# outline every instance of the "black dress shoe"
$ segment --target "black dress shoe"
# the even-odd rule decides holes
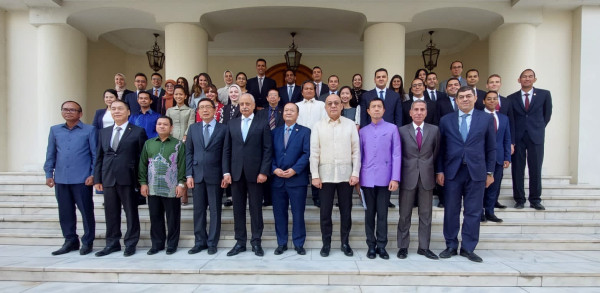
[[[222,204],[226,207],[232,206],[232,204],[233,204],[231,199],[228,199]]]
[[[264,256],[264,251],[262,247],[260,246],[262,245],[254,245],[252,246],[252,250],[255,254],[255,255],[260,257]]]
[[[467,258],[471,261],[476,262],[482,262],[482,258],[473,252],[470,252],[465,250],[461,248],[460,251],[460,255]]]
[[[246,247],[238,244],[236,244],[227,254],[227,256],[233,256],[246,251]]]
[[[320,251],[320,255],[323,257],[325,257],[329,256],[330,250],[330,245],[324,245]]]
[[[161,249],[153,247],[151,248],[147,251],[147,255],[153,255],[158,253],[158,252],[163,249]]]
[[[79,249],[79,243],[78,241],[76,242],[65,242],[61,248],[53,252],[52,251],[52,255],[60,255],[65,254],[69,252],[74,251]]]
[[[395,208],[396,207],[391,201],[389,202],[388,203],[388,208]]]
[[[263,202],[263,204],[264,207],[271,206],[272,206],[272,203],[267,201]]]
[[[297,254],[302,255],[306,255],[306,250],[302,247],[301,246],[293,248],[296,250]]]
[[[341,247],[341,251],[347,256],[353,256],[353,251],[349,245],[350,244],[342,244]]]
[[[287,245],[280,245],[275,249],[274,254],[276,255],[280,255],[285,251],[288,249]]]
[[[120,251],[121,249],[121,247],[105,247],[104,249],[99,251],[95,253],[95,256],[100,257],[108,255],[114,252]]]
[[[437,255],[430,250],[428,249],[418,249],[417,252],[417,254],[422,255],[430,259],[437,260],[439,259]]]
[[[480,222],[482,222],[482,223],[487,221],[486,218],[485,214],[483,212],[480,217]]]
[[[321,206],[321,204],[320,199],[314,199],[313,201],[313,205],[320,208]]]
[[[369,247],[366,255],[369,259],[375,259],[376,257],[377,252],[375,248],[376,247]]]
[[[407,257],[407,249],[405,248],[400,248],[397,254],[397,257],[400,259],[406,259]]]
[[[193,247],[188,251],[188,254],[195,254],[200,252],[208,248],[206,245],[197,245]]]
[[[389,259],[389,255],[385,249],[386,248],[377,248],[376,253],[377,251],[377,254],[381,257],[379,258],[385,259]]]
[[[486,219],[489,221],[490,221],[494,222],[499,223],[503,222],[503,220],[499,218],[495,215],[486,215]]]
[[[92,250],[93,246],[91,245],[87,245],[83,244],[81,248],[79,252],[80,252],[80,255],[86,255],[92,252]]]
[[[123,254],[126,258],[127,257],[134,255],[136,252],[136,247],[134,246],[129,246],[131,247],[126,247]]]
[[[496,202],[494,207],[496,208],[503,209],[507,208],[507,206],[502,204],[497,201],[498,202]]]
[[[335,205],[335,207],[339,207],[339,202],[336,202]]]
[[[449,258],[453,256],[457,255],[457,249],[453,248],[446,248],[445,250],[440,253],[439,257],[442,258]]]
[[[171,255],[175,253],[177,250],[177,248],[169,247],[171,248],[167,248],[166,250],[166,254],[168,255]]]
[[[441,203],[438,203],[437,207],[440,208],[444,208],[444,204],[440,202]]]
[[[210,255],[212,255],[216,254],[217,250],[217,247],[213,246],[211,246],[210,248],[209,246],[207,253]]]
[[[532,203],[531,202],[530,207],[535,209],[538,210],[545,210],[545,207],[540,203]]]
[[[524,203],[516,203],[514,206],[514,208],[519,209],[523,209],[524,207]]]

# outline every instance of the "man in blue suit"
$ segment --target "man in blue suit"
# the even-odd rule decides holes
[[[283,87],[278,88],[280,100],[279,105],[282,109],[288,102],[296,103],[302,101],[301,91],[301,87],[296,84],[296,76],[293,70],[288,69],[285,73],[285,77],[286,85],[282,86]]]
[[[494,173],[494,182],[485,190],[484,199],[484,210],[481,216],[481,221],[503,222],[503,220],[497,217],[494,212],[498,197],[499,196],[500,186],[503,176],[503,169],[510,167],[511,157],[511,140],[509,118],[496,110],[500,96],[497,91],[488,91],[483,101],[485,107],[484,112],[494,117],[494,123],[496,134],[496,161]]]
[[[288,231],[288,205],[291,204],[293,220],[292,237],[295,249],[299,255],[306,255],[304,247],[306,232],[304,217],[307,193],[309,156],[310,156],[310,129],[296,123],[299,111],[298,106],[293,103],[289,103],[284,106],[283,118],[286,125],[275,128],[272,132],[273,142],[272,173],[272,196],[273,210],[278,246],[275,251],[274,255],[280,255],[287,249]]]
[[[386,110],[383,117],[383,120],[389,123],[395,124],[396,126],[401,127],[403,123],[402,116],[402,101],[399,94],[387,88],[386,87],[388,79],[388,73],[386,69],[381,68],[376,70],[375,75],[375,82],[376,86],[373,90],[365,92],[362,96],[361,103],[360,124],[361,128],[371,123],[371,119],[366,110],[368,107],[370,101],[376,97],[382,99]]]
[[[441,118],[439,127],[441,138],[441,147],[437,162],[437,183],[444,187],[445,203],[445,208],[443,230],[447,248],[440,254],[441,259],[457,255],[461,205],[464,200],[464,216],[462,228],[462,240],[460,254],[475,262],[483,261],[474,251],[479,239],[480,217],[483,206],[484,189],[494,182],[493,174],[496,157],[496,138],[493,118],[481,111],[474,109],[476,94],[472,87],[464,86],[459,89],[456,98],[459,111],[451,113]]]
[[[552,113],[552,101],[550,92],[543,89],[534,88],[533,85],[536,81],[535,72],[531,69],[526,69],[521,74],[518,81],[521,85],[521,90],[514,93],[508,96],[513,108],[515,123],[515,151],[513,157],[512,175],[513,183],[513,195],[516,203],[515,208],[522,209],[525,203],[524,180],[524,171],[526,161],[529,169],[529,197],[530,207],[540,211],[545,209],[541,202],[541,172],[544,153],[545,129],[550,120]]]

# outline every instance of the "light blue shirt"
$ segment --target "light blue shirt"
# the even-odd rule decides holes
[[[471,114],[466,118],[467,128],[468,133],[470,130],[470,125],[471,123],[474,110],[475,109],[471,109],[471,111],[467,113],[462,112],[459,108],[458,115],[458,121],[459,129],[462,122],[462,115],[467,114]]]
[[[212,135],[214,131],[216,124],[216,120],[214,119],[212,119],[210,123],[207,124],[210,125],[209,130],[209,137],[212,137]],[[205,122],[202,122],[202,131],[204,131],[206,124]]]
[[[376,93],[376,95],[378,98],[382,98],[380,96],[380,92],[383,91],[383,98],[384,99],[381,99],[385,101],[386,95],[386,89],[388,88],[380,89],[376,87],[375,89]]]

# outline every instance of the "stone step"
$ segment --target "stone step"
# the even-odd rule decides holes
[[[319,249],[307,249],[307,255],[299,256],[292,250],[278,256],[273,255],[273,249],[267,247],[265,257],[256,257],[249,251],[233,257],[226,257],[226,249],[220,249],[217,254],[210,256],[203,252],[189,256],[183,248],[169,256],[162,253],[148,257],[141,248],[134,256],[126,258],[119,252],[100,258],[91,255],[79,256],[76,252],[54,257],[49,255],[57,246],[32,246],[2,245],[0,249],[0,280],[31,282],[42,280],[46,282],[58,282],[103,283],[102,291],[119,289],[115,285],[143,283],[142,287],[126,287],[127,290],[139,291],[152,288],[151,284],[170,284],[169,288],[159,287],[171,291],[186,292],[185,284],[204,286],[217,285],[221,292],[247,292],[253,288],[261,292],[299,292],[292,285],[303,285],[302,289],[347,292],[399,292],[397,286],[465,286],[470,291],[477,291],[477,287],[482,287],[482,292],[513,292],[508,288],[493,288],[520,286],[531,292],[548,287],[600,287],[600,251],[531,251],[478,249],[477,253],[484,259],[484,263],[473,263],[462,257],[458,256],[443,260],[430,260],[418,255],[411,249],[406,260],[394,258],[395,250],[390,249],[391,260],[366,259],[365,249],[355,249],[354,257],[346,257],[337,249],[332,249],[330,256],[325,258],[319,256]],[[40,287],[37,292],[69,291],[67,287],[62,287],[57,283]],[[77,291],[88,290],[94,287],[76,286]],[[199,287],[204,292],[212,292],[203,287]],[[341,286],[323,288],[315,286]],[[586,292],[584,288],[574,292]],[[361,286],[356,291],[352,286]]]

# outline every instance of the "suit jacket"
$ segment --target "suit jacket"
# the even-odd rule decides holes
[[[266,122],[268,126],[269,124],[269,110],[270,106],[267,106],[267,107],[256,112],[256,118]],[[284,125],[284,121],[282,116],[283,112],[283,110],[282,112],[283,107],[278,106],[275,116],[275,125],[276,127]]]
[[[403,122],[402,116],[402,104],[401,99],[399,94],[390,89],[386,88],[385,101],[384,100],[385,111],[383,117],[384,121],[394,124],[399,127],[401,127]],[[371,119],[366,110],[370,101],[378,96],[375,89],[373,89],[364,93],[361,98],[360,126],[363,127],[371,123]]]
[[[166,93],[165,89],[161,87],[159,93],[160,94],[156,97],[158,98],[162,98]],[[149,95],[154,95],[153,92],[154,92],[154,88],[150,88],[150,89],[146,91],[151,94]]]
[[[432,100],[432,101],[437,102],[437,99],[441,96],[447,95],[445,93],[437,90],[435,90],[435,95],[436,99],[434,101],[432,98],[430,94],[431,89],[426,89],[424,93],[424,95]]]
[[[229,168],[230,164],[229,159],[223,150],[227,133],[227,126],[216,122],[215,127],[209,140],[209,144],[205,146],[203,131],[203,123],[193,123],[189,128],[186,140],[186,176],[192,176],[195,183],[205,182],[209,184],[220,184],[224,174],[230,172]]]
[[[437,116],[436,107],[436,103],[426,96],[424,98],[427,105],[427,115],[424,122],[430,124],[437,125],[439,120]],[[406,125],[412,123],[412,117],[410,117],[410,111],[412,104],[414,101],[414,97],[411,97],[409,100],[402,102],[403,114],[403,125]]]
[[[133,91],[125,96],[124,94],[124,98],[123,101],[129,105],[131,115],[135,114],[133,113],[138,113],[141,109],[137,101],[138,96],[136,91]],[[161,113],[160,111],[162,107],[162,105],[160,99],[150,93],[150,97],[152,101],[152,103],[150,107],[154,112]]]
[[[239,109],[239,103],[236,109],[235,108],[233,116],[231,119],[230,116],[231,108],[233,107],[232,103],[229,103],[223,107],[223,116],[222,123],[224,124],[228,124],[228,122],[234,118],[240,117],[241,115],[241,113]]]
[[[504,161],[511,161],[511,137],[509,120],[507,116],[501,113],[496,113],[498,117],[498,127],[496,133],[496,163],[502,165]]]
[[[311,132],[309,128],[295,124],[288,140],[287,146],[284,146],[285,125],[275,128],[272,132],[272,150],[273,148],[272,157],[271,175],[276,168],[284,170],[291,168],[297,173],[289,178],[282,178],[275,175],[271,177],[273,187],[282,188],[284,185],[289,186],[295,186],[306,187],[309,183],[308,177],[309,169],[310,145],[310,136]]]
[[[499,100],[500,108],[498,112],[503,114],[508,117],[510,133],[511,133],[511,143],[514,144],[515,142],[515,129],[514,112],[512,104],[510,100],[503,96],[499,96]],[[475,108],[482,111],[486,108],[483,103],[485,96],[480,99],[478,95],[478,100],[476,101]]]
[[[96,110],[92,124],[96,129],[99,136],[99,130],[103,129],[103,123],[102,121],[107,109],[105,108],[101,109]]]
[[[325,102],[327,97],[331,94],[329,91],[325,93],[320,95],[318,98],[318,100]],[[339,90],[335,92],[337,92],[337,95],[339,95]]]
[[[543,89],[533,88],[533,96],[528,110],[526,112],[520,90],[508,96],[513,108],[514,118],[515,137],[514,141],[519,142],[522,138],[526,131],[534,144],[543,144],[545,139],[545,128],[551,119],[552,111],[552,101],[550,92]]]
[[[447,82],[447,80],[443,80],[439,85],[439,91],[443,92],[445,93]],[[461,77],[459,80],[460,86],[467,86],[466,79]]]
[[[322,82],[321,84],[321,88],[319,93],[317,93],[315,92],[315,97],[318,98],[322,95],[326,93],[329,93],[329,88],[327,83],[326,82]],[[315,84],[315,90],[316,92],[316,82]]]
[[[241,126],[243,116],[231,120],[228,124],[228,131],[226,138],[224,151],[230,160],[230,171],[233,181],[239,181],[244,179],[249,182],[256,182],[258,174],[262,174],[267,175],[271,174],[272,147],[271,132],[267,122],[254,117],[251,123],[247,134],[246,141],[243,140]],[[241,177],[243,171],[245,178]]]
[[[416,189],[419,177],[423,186],[427,190],[432,190],[435,186],[435,174],[434,169],[437,156],[440,149],[440,135],[438,127],[427,123],[423,123],[422,130],[423,137],[422,138],[421,150],[418,149],[416,138],[414,125],[410,123],[399,128],[402,147],[402,156],[401,171],[402,177],[400,187],[407,190]]]
[[[452,102],[446,93],[441,93],[444,95],[438,95],[438,98],[436,102],[436,112],[438,120],[438,125],[442,117],[450,113],[455,112],[456,112],[452,104]]]
[[[459,130],[459,112],[453,112],[443,117],[440,121],[439,127],[441,138],[441,143],[440,154],[437,159],[437,163],[436,172],[443,172],[446,179],[451,180],[455,178],[456,174],[463,163],[466,162],[470,177],[474,181],[486,181],[487,172],[493,173],[495,169],[496,153],[496,136],[493,119],[490,115],[482,111],[474,109],[473,112],[469,132],[464,143]]]
[[[279,106],[280,105],[283,110],[284,105],[290,102],[295,103],[302,101],[301,91],[301,87],[297,85],[294,85],[294,87],[293,92],[291,97],[289,97],[288,92],[288,85],[286,84],[278,89],[280,98]]]
[[[138,170],[140,155],[144,144],[147,139],[146,133],[144,129],[129,122],[127,127],[123,133],[116,151],[111,146],[111,142],[113,127],[102,128],[100,131],[94,174],[94,184],[100,183],[105,187],[113,187],[116,185],[138,185]]]
[[[268,102],[266,98],[270,89],[276,89],[276,82],[272,79],[265,76],[263,80],[263,86],[259,91],[259,86],[258,77],[254,77],[247,80],[247,88],[248,92],[254,96],[256,104],[256,107],[263,107],[263,108],[268,106]]]

